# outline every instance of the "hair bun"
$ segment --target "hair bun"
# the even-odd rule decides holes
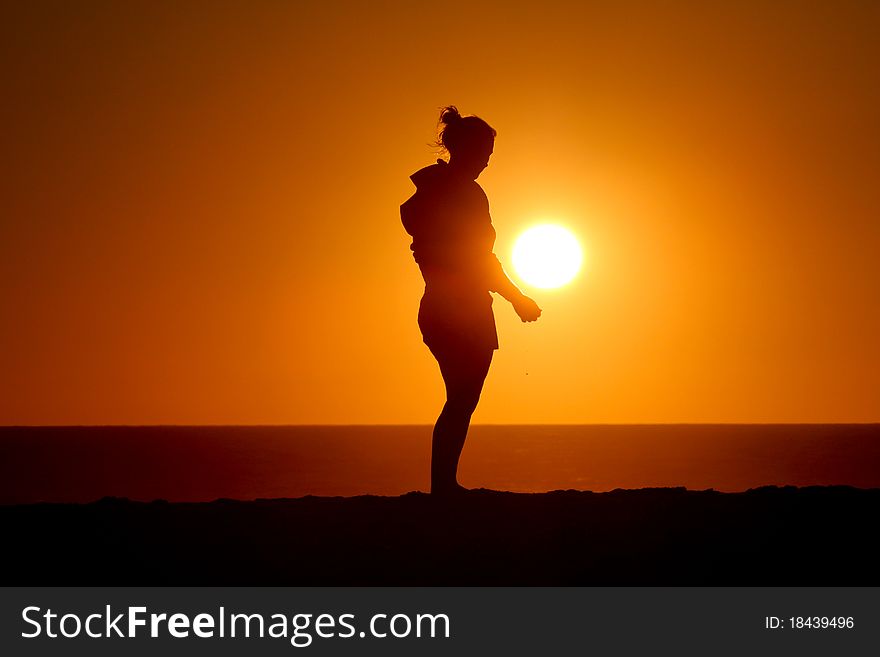
[[[441,109],[440,122],[446,125],[450,125],[462,120],[462,118],[456,106],[451,105]]]

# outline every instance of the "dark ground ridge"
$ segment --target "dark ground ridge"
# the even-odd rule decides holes
[[[0,507],[5,585],[194,585],[390,586],[501,585],[664,585],[859,586],[880,584],[878,526],[880,490],[844,487],[759,487],[740,493],[663,488],[594,492],[565,490],[542,493],[515,493],[477,489],[459,499],[441,500],[417,491],[400,496],[314,497],[244,501],[223,499],[197,503],[141,502],[109,497],[87,504],[43,503]]]

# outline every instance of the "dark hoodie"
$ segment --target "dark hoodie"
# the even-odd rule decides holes
[[[411,248],[426,285],[420,308],[419,323],[425,342],[430,346],[445,345],[498,348],[490,291],[497,290],[506,277],[493,251],[496,234],[491,222],[488,200],[483,190],[474,180],[459,176],[441,159],[435,164],[423,168],[410,176],[417,190],[401,207],[401,219],[406,230],[413,238]]]

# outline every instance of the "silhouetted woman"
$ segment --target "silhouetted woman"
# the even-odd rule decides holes
[[[477,116],[462,117],[454,105],[442,109],[440,120],[441,129],[438,143],[449,155],[449,162],[440,159],[410,176],[418,190],[400,207],[404,228],[413,238],[411,249],[425,281],[425,291],[420,304],[418,321],[424,341],[438,362],[445,385],[447,398],[433,431],[431,470],[431,494],[452,494],[465,491],[457,482],[456,472],[472,414],[475,409],[498,342],[490,292],[496,292],[511,303],[522,321],[535,321],[542,313],[536,303],[521,292],[507,276],[493,251],[496,234],[491,222],[488,199],[476,179],[487,165],[493,150],[496,131]]]

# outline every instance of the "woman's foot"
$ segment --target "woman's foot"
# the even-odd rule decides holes
[[[432,485],[431,490],[431,495],[441,497],[456,497],[468,493],[470,490],[460,485],[456,482],[452,482],[451,484],[437,485]]]

